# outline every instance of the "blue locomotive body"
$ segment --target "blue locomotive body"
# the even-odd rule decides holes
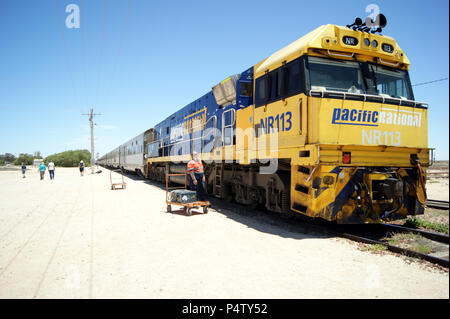
[[[157,157],[163,157],[189,154],[193,151],[200,153],[211,152],[214,147],[221,145],[228,145],[233,144],[234,134],[235,115],[235,110],[249,106],[252,102],[251,89],[253,81],[253,67],[236,76],[235,84],[235,92],[234,100],[226,105],[219,105],[212,90],[196,100],[187,105],[161,122],[155,125],[153,142],[148,145],[147,154],[148,158]],[[219,138],[215,132],[220,132],[221,138]]]
[[[99,163],[106,166],[124,169],[130,171],[136,171],[146,175],[146,159],[190,154],[194,151],[201,153],[211,152],[215,147],[220,146],[232,145],[235,138],[235,124],[236,118],[235,113],[237,109],[244,108],[252,104],[253,74],[253,66],[240,74],[232,76],[223,81],[201,97],[185,106],[148,130],[101,157]],[[128,158],[132,156],[134,165],[130,166]],[[136,148],[135,144],[144,146]]]

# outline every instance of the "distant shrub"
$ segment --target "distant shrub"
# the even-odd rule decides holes
[[[33,155],[24,153],[21,153],[17,159],[14,162],[15,165],[20,165],[23,163],[26,165],[33,165],[33,161],[35,157]]]
[[[50,161],[53,161],[56,166],[63,167],[77,167],[79,163],[82,159],[87,167],[90,165],[90,159],[91,155],[88,150],[70,150],[63,152],[59,153],[50,155],[45,158],[44,161],[47,166]]]

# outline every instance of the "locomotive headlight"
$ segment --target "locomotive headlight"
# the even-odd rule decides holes
[[[364,43],[366,46],[370,46],[370,40],[367,38],[364,39]]]
[[[375,40],[372,41],[372,46],[375,48],[377,48],[378,44],[379,43]]]

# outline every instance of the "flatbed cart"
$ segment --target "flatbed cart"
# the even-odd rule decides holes
[[[126,183],[124,180],[123,172],[122,169],[114,169],[116,170],[111,170],[110,173],[111,190],[122,189],[126,189]],[[120,172],[121,177],[113,177],[113,172]]]
[[[171,205],[175,205],[182,206],[184,211],[186,215],[190,216],[192,215],[192,211],[194,208],[198,208],[203,207],[203,212],[205,215],[208,211],[208,207],[210,206],[210,202],[208,201],[198,201],[187,203],[182,203],[169,201],[169,189],[173,189],[171,190],[178,189],[187,189],[187,173],[180,173],[176,174],[166,174],[166,199],[167,211],[169,214],[172,210]],[[172,176],[184,176],[185,178],[185,183],[184,187],[171,187],[169,188],[169,177],[171,177]]]

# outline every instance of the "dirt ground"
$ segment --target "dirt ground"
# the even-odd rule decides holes
[[[430,199],[439,200],[443,200],[448,201],[449,199],[449,179],[437,178],[436,179],[432,179],[427,181],[426,183],[427,197]]]
[[[40,181],[37,171],[29,171],[23,180],[19,171],[0,171],[0,298],[449,298],[449,273],[419,262],[406,262],[404,258],[390,254],[376,254],[358,249],[356,243],[309,232],[301,233],[248,216],[229,211],[211,211],[207,214],[194,214],[190,217],[179,214],[165,212],[164,191],[161,187],[139,179],[126,177],[127,190],[110,190],[109,171],[105,170],[100,174],[80,176],[76,169],[57,168],[55,180],[51,181],[46,173],[45,180]]]
[[[437,161],[427,169],[427,179],[426,184],[427,194],[429,199],[449,201],[449,180],[448,176],[449,170],[449,161]]]

